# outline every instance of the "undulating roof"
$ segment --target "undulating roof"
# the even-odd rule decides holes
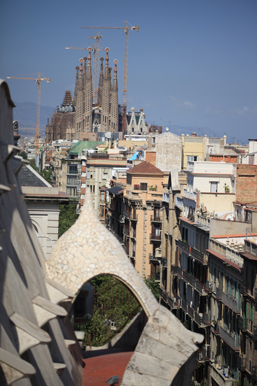
[[[145,161],[141,163],[140,164],[135,166],[127,171],[127,173],[131,173],[148,174],[158,174],[163,175],[163,172],[159,169],[150,163],[146,161]]]
[[[98,145],[102,144],[105,142],[95,141],[79,141],[70,149],[69,154],[72,155],[77,155],[83,151],[85,149],[93,149]]]

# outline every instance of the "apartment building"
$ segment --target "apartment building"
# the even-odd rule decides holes
[[[186,169],[188,162],[193,161],[205,161],[208,154],[220,154],[226,144],[226,136],[220,138],[216,137],[198,136],[195,132],[190,135],[191,136],[182,134],[181,138],[182,142],[182,170]]]
[[[242,311],[239,320],[239,325],[241,332],[240,340],[241,339],[239,363],[239,367],[241,372],[241,384],[244,386],[255,386],[257,381],[257,279],[256,281],[257,273],[257,246],[256,241],[254,242],[248,238],[245,240],[244,251],[240,253],[244,261],[244,265],[243,278],[241,290],[243,296],[242,301]]]
[[[100,192],[101,194],[100,188],[110,188],[111,186],[110,182],[114,174],[115,170],[119,170],[123,169],[126,170],[126,165],[127,161],[125,157],[121,154],[113,155],[109,155],[106,153],[90,153],[87,158],[83,160],[82,165],[83,172],[82,177],[83,177],[81,197],[81,205],[83,205],[85,192],[86,187],[90,191],[94,207],[98,217],[99,217],[100,213]],[[106,191],[106,195],[105,200],[108,201],[108,191]]]
[[[162,190],[162,184],[164,180],[164,173],[146,160],[140,164],[135,166],[127,171],[127,178],[126,187],[124,187],[124,213],[125,221],[123,226],[124,242],[127,253],[141,276],[146,277],[154,277],[158,270],[158,262],[155,258],[155,253],[161,244],[162,214],[161,207],[161,203],[163,195]]]

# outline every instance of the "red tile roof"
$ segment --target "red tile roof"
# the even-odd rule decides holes
[[[115,375],[119,375],[119,382],[116,386],[120,385],[121,381],[127,365],[130,359],[134,352],[119,352],[117,353],[110,353],[106,355],[94,356],[84,359],[85,366],[83,372],[82,386],[101,386],[105,385],[108,379]],[[95,353],[93,352],[91,355]]]
[[[145,161],[135,166],[127,171],[127,173],[144,174],[156,174],[163,175],[163,172],[152,164],[146,161]]]
[[[224,238],[233,238],[242,237],[246,237],[246,236],[245,232],[244,234],[234,234],[218,235],[212,236],[213,239]],[[252,233],[247,235],[250,237],[255,236],[257,236],[257,233]]]

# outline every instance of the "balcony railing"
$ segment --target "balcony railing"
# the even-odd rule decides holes
[[[188,308],[187,301],[184,299],[182,299],[182,309],[187,313],[188,312]]]
[[[149,255],[149,262],[154,262],[158,263],[159,262],[156,256],[154,256],[151,252]]]
[[[127,218],[131,217],[130,216],[130,212],[126,210],[124,210],[124,216]]]
[[[138,215],[132,212],[131,211],[129,218],[131,219],[129,220],[136,221],[138,220]]]
[[[195,320],[196,322],[200,327],[203,323],[203,314],[201,313],[199,313],[195,311]]]
[[[168,304],[169,304],[171,308],[175,309],[179,307],[179,298],[177,296],[172,299],[169,295],[168,297]]]
[[[209,345],[205,345],[203,348],[202,352],[202,356],[206,359],[210,359],[211,358],[210,353],[211,352],[210,347]]]
[[[188,309],[188,314],[193,320],[195,316],[195,313],[194,309],[189,306]]]
[[[222,302],[230,308],[236,313],[240,313],[240,301],[239,303],[236,299],[232,298],[223,292],[222,293],[222,297],[221,295]]]
[[[123,230],[123,234],[127,236],[131,235],[130,234],[130,230],[124,227]]]
[[[177,266],[176,269],[177,267],[177,272],[180,277],[183,277],[183,272],[181,268]]]
[[[220,326],[220,335],[223,340],[232,348],[237,351],[238,349],[239,351],[239,336],[234,337],[231,335]]]
[[[208,264],[208,259],[206,255],[194,247],[191,247],[191,253],[192,257],[193,257],[200,261],[204,264]]]
[[[151,222],[157,222],[162,223],[162,219],[161,218],[154,215],[151,215]]]
[[[189,254],[190,252],[189,253],[189,248],[190,248],[188,243],[186,242],[184,242],[180,240],[176,240],[176,243],[178,247]]]
[[[167,292],[163,289],[159,288],[159,295],[167,304],[168,300],[168,296]]]
[[[156,233],[151,233],[150,236],[151,241],[152,240],[161,241],[161,235],[159,234],[160,235],[156,235]]]

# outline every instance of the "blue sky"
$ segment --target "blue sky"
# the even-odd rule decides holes
[[[129,110],[133,105],[137,111],[142,107],[146,115],[147,122],[167,126],[179,125],[186,134],[186,128],[193,128],[198,134],[219,135],[227,134],[228,138],[246,142],[248,138],[257,138],[257,0],[132,0],[128,1],[122,0],[74,1],[1,0],[0,5],[0,77],[13,76],[36,77],[38,72],[51,79],[50,85],[42,81],[41,96],[41,105],[54,107],[62,103],[66,89],[74,93],[75,68],[79,63],[79,58],[85,56],[86,51],[64,50],[64,46],[87,47],[94,42],[87,37],[96,35],[97,30],[82,29],[81,26],[125,26],[125,21],[140,27],[139,32],[133,31],[129,32],[128,77],[127,105]],[[102,36],[100,47],[110,47],[109,57],[112,68],[114,59],[118,59],[119,100],[122,104],[123,72],[125,38],[122,30],[98,30]],[[8,80],[12,98],[16,102],[36,102],[36,87],[33,81],[15,80]]]

